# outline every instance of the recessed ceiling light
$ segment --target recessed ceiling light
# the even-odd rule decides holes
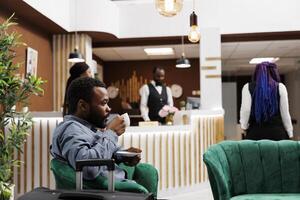
[[[173,48],[145,48],[144,51],[145,51],[147,55],[151,56],[162,55],[174,55],[174,51]]]
[[[248,62],[251,64],[258,64],[264,62],[272,62],[274,63],[279,60],[279,57],[267,57],[263,58],[253,58]]]

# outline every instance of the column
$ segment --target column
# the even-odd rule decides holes
[[[217,28],[205,28],[200,31],[201,36],[200,45],[200,80],[201,102],[201,109],[222,109],[222,93],[221,70],[221,41],[220,30]]]

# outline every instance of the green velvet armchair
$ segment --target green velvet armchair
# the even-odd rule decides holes
[[[215,200],[289,200],[300,199],[300,142],[286,140],[278,141],[263,140],[259,141],[244,140],[242,141],[225,141],[210,147],[203,155],[203,159],[207,167],[210,183],[213,194]]]
[[[139,193],[153,193],[154,197],[157,196],[158,176],[157,170],[153,166],[149,164],[141,163],[134,167],[130,167],[125,165],[121,163],[119,166],[126,171],[128,180],[135,180],[136,183],[128,181],[115,181],[115,190],[120,191],[132,192]],[[69,165],[65,162],[57,159],[52,159],[50,167],[53,173],[55,178],[56,188],[58,189],[73,190],[76,188],[75,175],[75,170]],[[83,187],[85,189],[101,189],[106,190],[108,186],[107,178],[102,176],[98,176],[95,180],[84,180]]]

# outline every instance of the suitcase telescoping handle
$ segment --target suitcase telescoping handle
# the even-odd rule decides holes
[[[83,188],[83,184],[82,179],[83,181],[82,175],[82,171],[83,167],[88,166],[107,166],[108,174],[108,191],[110,192],[114,192],[114,176],[115,164],[114,159],[89,159],[85,160],[80,160],[76,161],[76,189],[77,191],[81,191]]]

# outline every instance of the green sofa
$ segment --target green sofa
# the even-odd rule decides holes
[[[158,180],[158,173],[156,169],[152,165],[144,163],[139,164],[134,167],[125,166],[122,162],[119,166],[126,171],[128,180],[133,180],[136,182],[128,181],[115,181],[115,190],[120,191],[140,193],[152,193],[155,198],[157,196]],[[50,167],[54,175],[56,185],[56,189],[74,190],[76,188],[75,175],[75,170],[69,165],[65,162],[58,159],[52,159],[51,162]],[[107,178],[102,176],[98,176],[95,180],[85,180],[83,184],[83,188],[88,189],[100,189],[107,190],[108,186]]]
[[[300,143],[295,141],[286,140],[278,141],[263,140],[259,141],[244,140],[242,141],[225,141],[211,146],[203,155],[203,159],[207,167],[210,183],[213,194],[215,200],[291,200],[300,199]]]

